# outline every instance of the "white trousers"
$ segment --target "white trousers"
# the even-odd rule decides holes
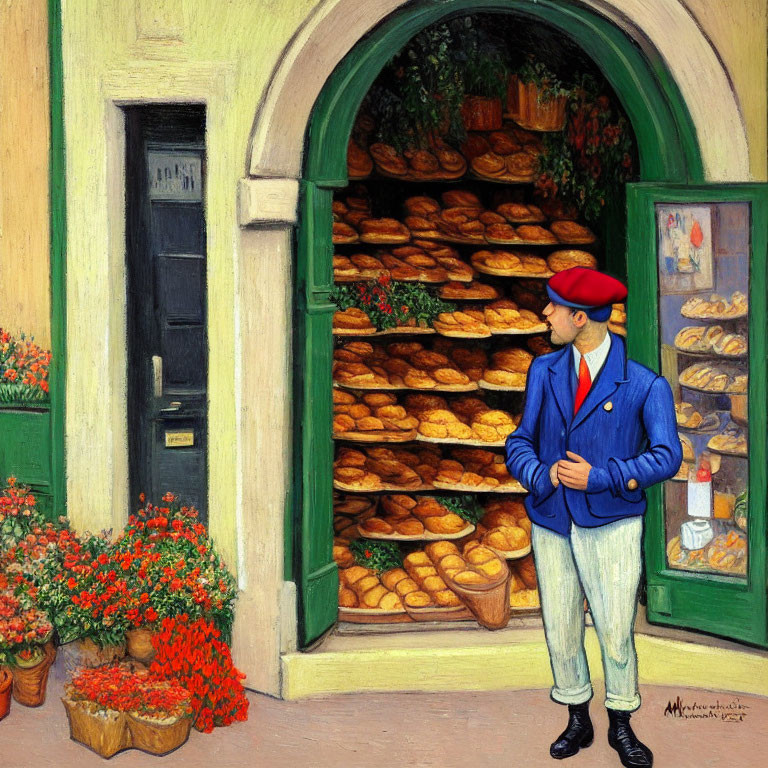
[[[637,677],[637,661],[633,633],[641,568],[641,545],[643,522],[641,517],[632,517],[595,528],[579,527],[572,523],[569,538],[533,524],[532,539],[546,638],[554,680],[551,696],[555,701],[565,704],[579,704],[591,700],[592,690],[584,644],[585,625],[583,599],[587,598],[601,649],[606,691],[605,707],[632,712],[641,705]]]

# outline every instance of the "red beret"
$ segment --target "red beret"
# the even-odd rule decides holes
[[[601,307],[624,301],[627,296],[627,288],[617,279],[593,269],[577,266],[557,273],[548,281],[547,288],[549,295],[553,302],[575,307],[581,309],[587,309]]]

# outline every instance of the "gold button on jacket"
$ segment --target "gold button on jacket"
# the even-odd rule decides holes
[[[636,479],[632,478],[628,481],[627,486],[628,490],[632,491],[637,489],[638,487],[638,483]]]
[[[612,402],[609,401],[605,403],[603,407],[605,411],[609,412],[613,410],[613,406]]]

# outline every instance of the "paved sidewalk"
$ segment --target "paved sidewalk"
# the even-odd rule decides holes
[[[162,759],[133,750],[118,754],[108,762],[70,739],[65,712],[59,699],[64,677],[63,665],[57,663],[51,674],[47,702],[39,709],[27,709],[13,702],[10,716],[0,723],[0,764],[5,768],[38,768],[52,764],[60,768],[89,768],[108,765],[118,768],[145,768],[153,765],[189,768],[233,768],[237,766],[264,768],[460,768],[487,766],[524,766],[528,768],[563,766],[548,756],[548,745],[565,725],[566,709],[550,702],[546,691],[362,694],[288,702],[252,693],[249,720],[205,735],[193,730],[188,743]],[[728,765],[744,768],[763,766],[768,749],[768,699],[702,690],[643,686],[644,705],[632,721],[638,733],[654,750],[657,768],[705,768]],[[568,761],[567,768],[620,768],[618,757],[606,744],[607,715],[602,707],[602,690],[598,690],[591,709],[597,737],[593,745]],[[687,719],[663,715],[667,704],[679,696],[683,705],[712,706],[705,719]],[[742,713],[743,719],[722,720],[723,713]]]

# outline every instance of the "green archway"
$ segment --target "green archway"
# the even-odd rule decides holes
[[[546,23],[573,39],[598,66],[621,101],[636,134],[639,152],[641,180],[645,181],[696,183],[705,180],[693,123],[678,89],[659,57],[646,55],[624,32],[591,10],[550,0],[427,0],[409,5],[387,19],[354,47],[332,74],[314,106],[308,130],[301,191],[296,272],[294,383],[294,432],[295,470],[292,502],[286,523],[285,578],[297,582],[299,589],[299,638],[305,646],[322,634],[336,619],[338,575],[332,556],[332,401],[331,392],[332,338],[331,321],[335,306],[327,299],[333,287],[330,226],[333,189],[347,185],[346,154],[347,143],[359,105],[383,66],[413,35],[439,20],[473,11],[511,13]]]

